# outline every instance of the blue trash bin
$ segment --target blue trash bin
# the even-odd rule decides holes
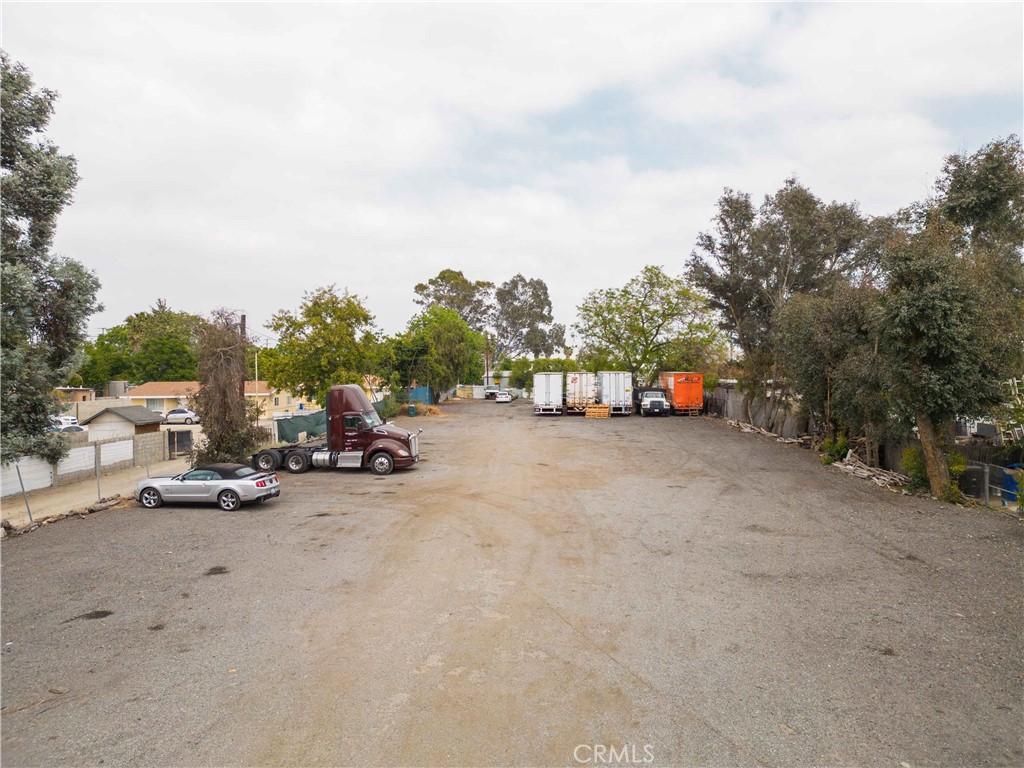
[[[1003,503],[1009,502],[1013,503],[1017,502],[1019,489],[1017,479],[1009,472],[1003,471]],[[1017,463],[1008,466],[1006,469],[1019,469],[1024,468],[1024,465]]]

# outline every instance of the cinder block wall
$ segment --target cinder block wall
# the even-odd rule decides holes
[[[168,458],[167,432],[160,431],[148,434],[134,436],[134,460],[135,466],[144,466],[167,460]]]

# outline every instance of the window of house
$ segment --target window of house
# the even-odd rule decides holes
[[[153,411],[162,411],[164,407],[164,398],[146,398],[146,408]]]
[[[280,398],[276,395],[273,399],[273,403],[275,407],[280,405]]]
[[[291,397],[290,395],[286,397],[286,405],[291,405],[292,403],[292,395]]]

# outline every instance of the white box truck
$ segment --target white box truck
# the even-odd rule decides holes
[[[562,415],[563,408],[564,374],[560,372],[539,372],[534,374],[533,385],[534,409],[535,414],[551,414]]]
[[[633,406],[632,397],[632,375],[626,371],[602,371],[597,373],[598,385],[598,394],[599,402],[603,405],[610,405],[610,415],[631,415]]]
[[[565,400],[567,413],[584,413],[587,406],[597,402],[597,378],[596,374],[585,372],[571,372],[566,374],[566,396]]]

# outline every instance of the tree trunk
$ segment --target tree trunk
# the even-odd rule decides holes
[[[950,480],[947,462],[944,450],[944,442],[940,436],[932,419],[924,413],[917,413],[916,420],[926,469],[929,481],[931,495],[942,499],[950,485]]]

